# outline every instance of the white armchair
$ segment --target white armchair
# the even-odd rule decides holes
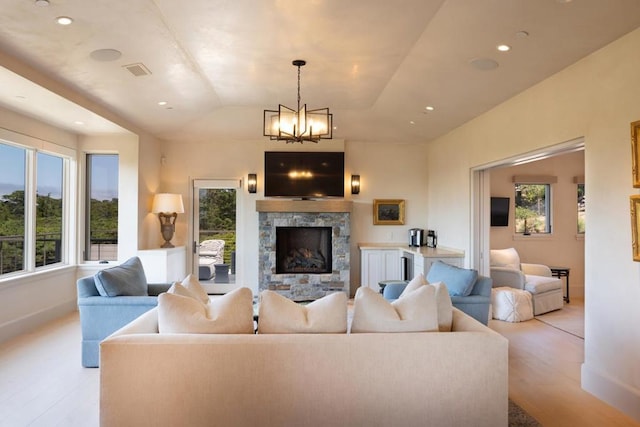
[[[493,280],[493,287],[508,286],[514,288],[529,291],[532,295],[534,315],[539,315],[551,311],[563,308],[563,300],[562,281],[558,278],[553,277],[548,266],[540,264],[521,263],[517,251],[513,248],[506,249],[491,249],[490,254],[491,271],[490,275]]]

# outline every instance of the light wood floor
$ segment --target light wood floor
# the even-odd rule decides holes
[[[39,330],[0,345],[0,427],[40,426],[89,427],[98,425],[99,390],[99,369],[84,369],[80,363],[80,329],[78,316],[75,312]],[[583,340],[543,322],[533,320],[519,323],[491,321],[490,326],[510,339],[510,397],[541,422],[542,426],[640,426],[631,419],[582,390],[579,384],[580,365],[583,360]],[[580,301],[572,299],[570,308],[577,307]]]

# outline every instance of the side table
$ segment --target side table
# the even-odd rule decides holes
[[[548,267],[550,268],[551,272],[554,277],[560,278],[564,277],[566,280],[566,295],[563,299],[568,303],[570,302],[569,293],[569,278],[570,268],[566,267],[552,266]]]

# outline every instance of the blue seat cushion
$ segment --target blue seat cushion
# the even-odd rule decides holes
[[[122,296],[144,296],[148,295],[146,278],[142,264],[138,257],[133,257],[120,265],[97,272],[94,276],[95,285],[100,295],[109,297]]]
[[[437,261],[430,268],[427,277],[428,282],[432,283],[441,281],[445,283],[449,292],[450,296],[469,296],[477,279],[478,273],[476,270],[461,268]]]

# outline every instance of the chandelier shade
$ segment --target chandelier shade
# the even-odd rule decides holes
[[[332,139],[332,132],[333,128],[332,119],[332,115],[327,108],[308,110],[306,104],[300,106],[300,67],[307,63],[303,60],[294,60],[293,65],[298,67],[298,74],[297,111],[280,104],[278,110],[264,110],[263,133],[264,136],[269,136],[271,140],[284,141],[288,143],[302,142],[318,142],[322,139]]]

